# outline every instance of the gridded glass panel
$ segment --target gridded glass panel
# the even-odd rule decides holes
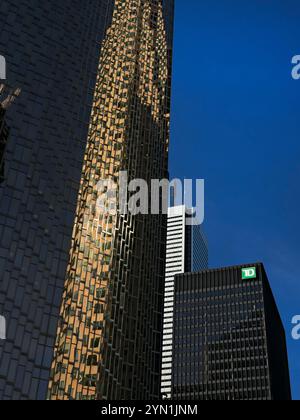
[[[262,266],[257,265],[257,278],[250,281],[242,280],[242,267],[206,271],[198,274],[183,275],[176,278],[174,327],[172,396],[176,400],[274,400],[277,387],[282,399],[288,398],[289,391],[288,370],[284,335],[277,334],[276,347],[282,348],[280,365],[284,371],[281,383],[276,380],[278,366],[272,365],[272,352],[276,348],[271,349],[268,337],[275,334],[275,330],[270,330],[265,318],[277,319],[276,330],[281,331],[282,327],[274,299],[269,305],[271,289],[264,286],[269,283]]]
[[[111,20],[112,0],[63,0],[39,1],[0,0],[0,51],[7,63],[7,84],[22,91],[19,96],[6,113],[5,120],[10,132],[9,137],[3,133],[3,122],[1,114],[0,181],[0,313],[7,321],[7,341],[0,341],[0,399],[45,399],[66,272],[84,153],[102,40],[107,26]],[[3,156],[3,144],[6,150]]]
[[[127,171],[129,183],[134,178],[144,179],[150,185],[152,179],[162,179],[168,177],[168,157],[170,109],[171,51],[172,43],[173,1],[149,0],[115,0],[111,24],[108,28],[102,45],[79,194],[70,255],[65,284],[49,390],[49,399],[91,399],[130,400],[154,399],[159,397],[163,295],[166,230],[166,217],[162,215],[145,215],[120,214],[120,208],[114,216],[98,208],[97,203],[99,181],[110,180],[118,184],[120,172]],[[98,365],[90,363],[97,355]],[[110,205],[110,199],[106,196],[106,205]]]

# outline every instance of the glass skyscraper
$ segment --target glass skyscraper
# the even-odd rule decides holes
[[[195,223],[196,219],[193,216],[193,211],[183,206],[170,207],[168,214],[167,239],[166,271],[165,282],[164,320],[163,333],[162,368],[161,391],[163,398],[171,399],[172,371],[173,324],[174,300],[174,293],[175,289],[174,280],[176,274],[188,272],[193,272],[208,269],[208,246],[201,225]]]
[[[88,131],[99,61],[102,39],[111,20],[113,0],[63,0],[39,1],[0,0],[0,54],[5,57],[7,68],[7,85],[21,89],[21,94],[5,115],[6,125],[3,129],[3,113],[1,109],[1,148],[0,219],[0,313],[7,321],[7,339],[0,342],[0,399],[45,399],[46,397],[59,313],[70,249],[76,204]],[[10,131],[9,138],[6,134],[7,126]]]
[[[285,332],[267,276],[262,264],[249,265],[223,268],[176,276],[175,285],[172,397],[175,400],[291,400],[291,393]]]
[[[129,182],[134,179],[144,179],[150,186],[153,179],[162,179],[168,177],[168,157],[173,20],[173,0],[115,0],[111,21],[102,44],[87,143],[82,173],[70,254],[63,296],[48,395],[49,399],[153,400],[160,397],[162,326],[167,218],[163,215],[136,215],[121,212],[119,207],[115,213],[103,210],[98,206],[99,182],[105,180],[114,183],[119,194],[119,173],[126,171]],[[107,195],[106,204],[111,204]]]

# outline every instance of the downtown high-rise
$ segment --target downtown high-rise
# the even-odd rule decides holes
[[[59,314],[67,267],[84,154],[86,145],[102,40],[111,21],[113,0],[55,0],[47,1],[33,0],[21,2],[17,0],[0,0],[0,53],[6,60],[6,79],[0,81],[5,85],[7,93],[18,88],[21,92],[15,103],[6,110],[1,109],[0,238],[0,316],[6,319],[6,340],[0,340],[0,399],[45,399],[48,385]]]
[[[173,360],[172,389],[172,399],[177,400],[291,400],[291,393],[285,332],[263,264],[246,265],[209,270],[176,276],[175,283]]]
[[[175,275],[188,272],[196,272],[201,270],[208,269],[208,245],[201,226],[198,222],[192,210],[184,206],[178,206],[170,207],[168,213],[167,238],[166,270],[165,279],[164,317],[163,332],[162,367],[161,390],[162,397],[166,399],[171,399],[172,373],[173,324],[174,302],[175,283]]]
[[[164,283],[167,216],[162,214],[132,214],[117,208],[116,212],[107,211],[98,205],[99,183],[108,181],[115,185],[119,195],[119,175],[125,172],[129,182],[135,179],[143,179],[149,186],[152,180],[168,179],[168,159],[173,21],[173,0],[115,0],[112,19],[102,43],[92,110],[79,192],[70,254],[62,301],[48,395],[49,399],[61,399],[150,400],[160,398],[160,384]],[[110,196],[103,193],[106,206],[110,209]]]

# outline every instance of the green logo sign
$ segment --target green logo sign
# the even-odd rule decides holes
[[[255,279],[257,278],[256,267],[250,267],[252,268],[248,268],[242,269],[242,279],[245,280],[251,279]]]

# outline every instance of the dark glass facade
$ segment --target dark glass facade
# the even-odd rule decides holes
[[[111,24],[107,30],[102,46],[79,194],[71,248],[62,302],[48,397],[53,400],[79,400],[94,399],[117,400],[150,400],[159,398],[161,358],[166,232],[167,217],[163,215],[134,215],[129,212],[125,214],[118,207],[116,213],[106,212],[98,206],[98,183],[104,180],[114,182],[119,195],[119,173],[126,171],[129,182],[134,179],[144,179],[150,186],[152,179],[162,179],[168,177],[168,159],[173,21],[173,0],[115,0]],[[110,198],[105,197],[106,205],[112,204]]]
[[[208,267],[209,256],[208,249],[208,244],[203,232],[202,226],[200,225],[192,226],[194,225],[186,225],[185,236],[185,273],[196,272]]]
[[[4,182],[5,176],[5,154],[8,141],[10,133],[9,127],[6,121],[6,114],[7,110],[16,99],[20,93],[20,89],[14,89],[10,87],[5,83],[0,83],[0,183]]]
[[[173,361],[172,396],[173,400],[291,400],[291,395],[285,333],[280,317],[264,268],[262,264],[256,264],[249,266],[241,266],[205,271],[199,273],[176,276]],[[243,269],[255,267],[256,275],[251,278],[243,278]]]
[[[68,260],[84,153],[87,141],[87,135],[102,41],[106,28],[110,24],[113,0],[63,0],[39,1],[0,0],[0,54],[5,57],[7,66],[7,84],[22,89],[19,98],[6,112],[6,119],[10,132],[3,163],[3,136],[1,140],[1,174],[3,180],[0,185],[0,315],[7,319],[7,341],[0,341],[0,399],[45,399],[46,395],[58,319]]]
[[[0,183],[2,183],[4,179],[4,167],[5,163],[4,159],[5,151],[8,139],[9,133],[9,129],[6,123],[5,118],[5,109],[3,108],[1,102],[0,104]]]

